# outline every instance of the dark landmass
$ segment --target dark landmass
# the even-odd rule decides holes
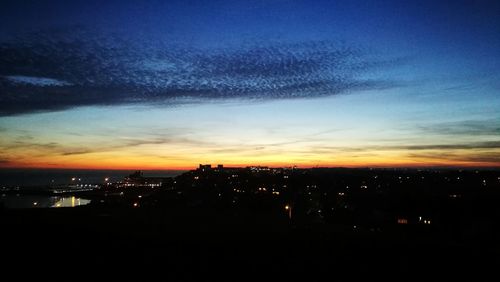
[[[500,263],[500,171],[487,171],[360,169],[278,169],[259,167],[241,169],[201,166],[197,169],[173,178],[147,178],[135,173],[122,182],[103,185],[98,189],[71,194],[93,200],[89,205],[72,208],[12,209],[2,208],[0,213],[3,249],[3,269],[21,274],[28,269],[33,273],[59,272],[78,273],[79,277],[101,275],[115,277],[124,276],[142,278],[159,274],[161,280],[287,280],[294,279],[313,280],[386,279],[409,280],[453,279],[460,278],[496,280]]]

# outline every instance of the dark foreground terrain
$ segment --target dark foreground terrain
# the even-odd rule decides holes
[[[287,218],[271,218],[266,214],[222,214],[212,210],[197,209],[183,210],[163,210],[133,209],[111,210],[88,207],[75,208],[9,211],[1,215],[2,243],[2,268],[20,275],[38,273],[42,278],[48,273],[67,273],[81,277],[92,276],[99,273],[116,277],[132,275],[142,277],[160,274],[162,278],[170,278],[178,280],[193,278],[204,278],[237,280],[244,279],[285,279],[290,278],[319,279],[392,278],[397,280],[470,277],[474,279],[498,277],[499,258],[497,249],[482,242],[457,243],[452,240],[423,234],[412,234],[399,230],[382,233],[312,226],[307,229],[296,228],[287,222]]]
[[[246,182],[246,194],[231,186],[215,190],[211,185],[215,179],[227,179],[214,174],[196,171],[176,178],[173,186],[160,188],[151,192],[145,188],[129,188],[121,190],[115,187],[85,195],[93,200],[90,205],[71,208],[1,209],[0,220],[2,251],[2,272],[20,278],[27,275],[42,278],[85,279],[108,278],[134,278],[142,280],[159,276],[154,280],[308,280],[392,279],[403,280],[461,279],[498,281],[500,265],[498,229],[498,207],[496,185],[485,192],[472,194],[462,189],[447,191],[442,202],[439,195],[431,195],[406,197],[404,193],[395,196],[386,189],[379,193],[362,195],[376,184],[362,180],[369,176],[357,175],[353,178],[341,183],[316,181],[314,185],[303,185],[320,191],[323,196],[313,199],[314,193],[302,188],[287,194],[285,190],[302,186],[303,175],[295,179],[292,172],[288,184],[279,184],[281,194],[261,195],[264,176],[248,176],[250,181],[238,181],[237,187]],[[340,192],[346,182],[353,187],[349,181],[362,181],[361,190]],[[274,183],[272,178],[265,178],[267,184]],[[426,224],[419,214],[430,220]],[[206,179],[201,185],[197,182],[202,178]],[[295,210],[290,214],[287,205]],[[304,194],[307,200],[301,204]]]

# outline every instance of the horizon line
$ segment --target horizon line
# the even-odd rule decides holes
[[[224,168],[239,169],[254,167],[266,167],[274,169],[285,168],[308,169],[322,168],[329,169],[405,169],[447,169],[470,170],[500,170],[500,164],[497,166],[480,166],[448,165],[425,165],[403,166],[405,165],[397,166],[386,166],[382,165],[368,166],[311,166],[289,165],[283,166],[255,164],[249,165],[226,165],[222,164]],[[23,170],[102,170],[125,171],[188,171],[195,170],[199,167],[198,166],[186,167],[171,167],[137,168],[139,167],[131,168],[95,167],[49,167],[26,166],[0,167],[0,170],[12,170],[16,169]],[[215,166],[220,164],[216,164],[211,168],[218,168]],[[213,165],[208,163],[202,165]]]

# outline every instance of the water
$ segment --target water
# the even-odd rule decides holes
[[[134,172],[130,170],[83,170],[61,169],[0,169],[0,187],[16,187],[14,186],[26,187],[56,185],[72,184],[72,177],[80,184],[103,184],[106,177],[111,182],[121,181],[127,176]],[[144,176],[169,177],[177,176],[185,171],[177,170],[150,170],[148,171],[143,171]]]
[[[71,196],[65,196],[61,197],[57,196],[26,195],[8,195],[2,194],[0,197],[0,201],[4,206],[6,208],[51,208],[70,207],[74,207],[81,206],[89,204],[92,200]]]

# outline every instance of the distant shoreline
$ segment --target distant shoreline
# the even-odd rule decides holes
[[[0,187],[11,187],[15,186],[28,187],[41,187],[50,185],[65,184],[70,184],[72,178],[80,179],[80,183],[85,184],[95,184],[104,183],[104,179],[107,178],[111,181],[120,181],[135,170],[108,170],[66,169],[0,169]],[[142,170],[145,176],[156,176],[173,177],[182,174],[188,170]]]

